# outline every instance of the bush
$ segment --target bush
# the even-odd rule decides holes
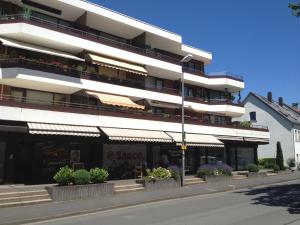
[[[260,159],[258,160],[259,166],[261,166],[266,169],[273,169],[274,164],[276,164],[276,159],[274,158],[262,158],[264,159]]]
[[[247,165],[247,170],[250,172],[255,173],[259,172],[259,167],[255,164],[251,164]]]
[[[287,158],[287,163],[289,168],[297,167],[296,166],[295,159],[291,158],[289,158],[288,160]]]
[[[241,121],[239,125],[242,127],[246,128],[250,128],[252,124],[251,125],[251,121],[242,121],[242,123]]]
[[[91,182],[96,183],[102,183],[106,181],[109,175],[108,171],[104,169],[96,168],[90,170],[90,176]]]
[[[60,185],[69,185],[73,180],[73,175],[74,171],[70,168],[67,166],[60,168],[58,172],[57,172],[53,178],[57,184],[58,183]]]
[[[80,169],[80,170],[75,171],[73,174],[74,183],[77,185],[81,185],[90,183],[90,175],[88,171],[84,169]]]
[[[152,171],[148,169],[147,171],[147,175],[146,179],[152,181],[159,180],[163,180],[170,179],[172,176],[171,171],[167,169],[160,167],[156,168],[155,167]]]
[[[274,172],[278,172],[280,169],[280,167],[278,165],[274,164],[273,166],[273,170]]]
[[[222,164],[218,163],[216,164],[205,164],[200,167],[197,172],[197,176],[199,177],[208,176],[227,175],[232,176],[232,168],[226,164],[220,163]]]
[[[277,146],[276,159],[276,164],[279,166],[280,170],[284,170],[284,162],[283,155],[282,151],[281,144],[280,142],[277,142]]]
[[[172,178],[177,181],[180,180],[181,177],[179,172],[175,170],[170,170],[171,174],[171,178]]]

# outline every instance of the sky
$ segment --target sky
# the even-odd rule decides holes
[[[205,68],[207,72],[227,71],[244,77],[245,86],[241,96],[245,97],[250,91],[266,96],[268,91],[272,91],[274,100],[281,96],[286,103],[300,102],[300,18],[293,16],[288,6],[288,2],[295,2],[299,0],[184,0],[91,0],[94,2],[108,8],[176,33],[182,35],[184,43],[213,53],[213,62]]]

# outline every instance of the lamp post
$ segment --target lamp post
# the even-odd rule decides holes
[[[182,67],[181,80],[181,89],[182,105],[181,103],[182,113],[181,117],[182,119],[182,141],[181,145],[182,157],[182,171],[181,186],[184,186],[185,174],[185,156],[186,144],[186,140],[184,128],[184,96],[184,74],[183,69]],[[193,57],[193,55],[189,54],[182,58],[181,63],[183,68],[183,64],[189,62]]]

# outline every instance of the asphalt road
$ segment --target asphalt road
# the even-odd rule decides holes
[[[248,225],[269,225],[282,225],[287,224],[291,225],[300,224],[300,185],[299,181],[294,181],[279,185],[273,185],[265,187],[228,192],[198,196],[172,200],[151,203],[106,211],[57,219],[40,222],[31,224],[50,225],[65,225],[69,224],[76,225],[220,225],[233,225],[237,224]]]

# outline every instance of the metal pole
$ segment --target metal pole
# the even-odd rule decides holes
[[[184,122],[184,74],[182,70],[181,78],[182,88],[181,86],[182,102],[182,116],[181,114],[182,120],[182,143],[181,147],[182,155],[182,180],[181,185],[184,186],[185,174],[185,139]]]

